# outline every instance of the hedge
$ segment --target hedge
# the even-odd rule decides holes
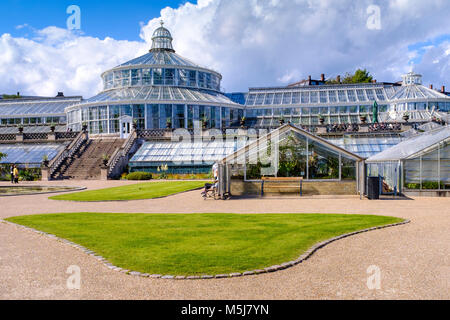
[[[152,174],[147,172],[135,172],[128,174],[126,177],[127,180],[151,180],[152,178]]]

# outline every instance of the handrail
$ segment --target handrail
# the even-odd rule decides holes
[[[115,168],[117,163],[119,163],[120,159],[127,156],[136,141],[138,137],[136,130],[133,130],[132,132],[123,144],[123,145],[115,150],[107,164],[108,170],[108,174],[111,174],[112,172]]]
[[[73,141],[56,155],[54,159],[50,162],[48,166],[49,170],[49,175],[52,176],[60,166],[64,160],[68,158],[69,157],[73,156],[74,153],[78,151],[84,141],[87,140],[87,135],[85,132],[81,131]]]

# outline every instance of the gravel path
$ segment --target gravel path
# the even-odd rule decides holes
[[[373,231],[337,241],[320,250],[304,263],[279,272],[239,278],[192,281],[172,281],[134,277],[110,270],[93,258],[67,245],[11,225],[0,223],[0,299],[368,299],[450,299],[450,200],[443,198],[417,198],[409,200],[398,200],[362,201],[355,197],[332,199],[328,197],[307,199],[282,199],[278,198],[219,201],[205,201],[200,198],[198,190],[163,199],[145,200],[126,202],[89,203],[63,202],[48,200],[48,195],[42,195],[0,198],[0,219],[17,215],[46,213],[91,211],[100,212],[135,212],[182,213],[205,212],[256,213],[338,213],[381,214],[411,219],[411,223],[397,227]],[[81,268],[81,290],[68,290],[66,284],[69,275],[66,271],[72,264]],[[379,267],[381,272],[381,290],[369,290],[367,286],[367,268],[372,265]],[[93,181],[51,182],[51,184],[85,186],[91,189],[105,187],[105,182]],[[111,181],[106,186],[123,185],[131,182]]]

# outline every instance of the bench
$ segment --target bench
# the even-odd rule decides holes
[[[288,183],[288,185],[284,185],[283,188],[294,188],[299,190],[300,197],[301,195],[302,197],[303,189],[303,178],[301,177],[262,177],[261,182],[261,196],[265,195],[264,194],[264,188],[265,184],[270,183]]]

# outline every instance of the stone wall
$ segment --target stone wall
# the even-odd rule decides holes
[[[302,186],[303,194],[304,196],[317,195],[357,195],[357,186],[356,181],[304,181]],[[231,179],[231,193],[233,196],[248,195],[257,195],[261,194],[261,182],[244,182],[243,180]],[[266,182],[264,186],[264,194],[299,194],[299,184],[291,182],[275,183]]]

